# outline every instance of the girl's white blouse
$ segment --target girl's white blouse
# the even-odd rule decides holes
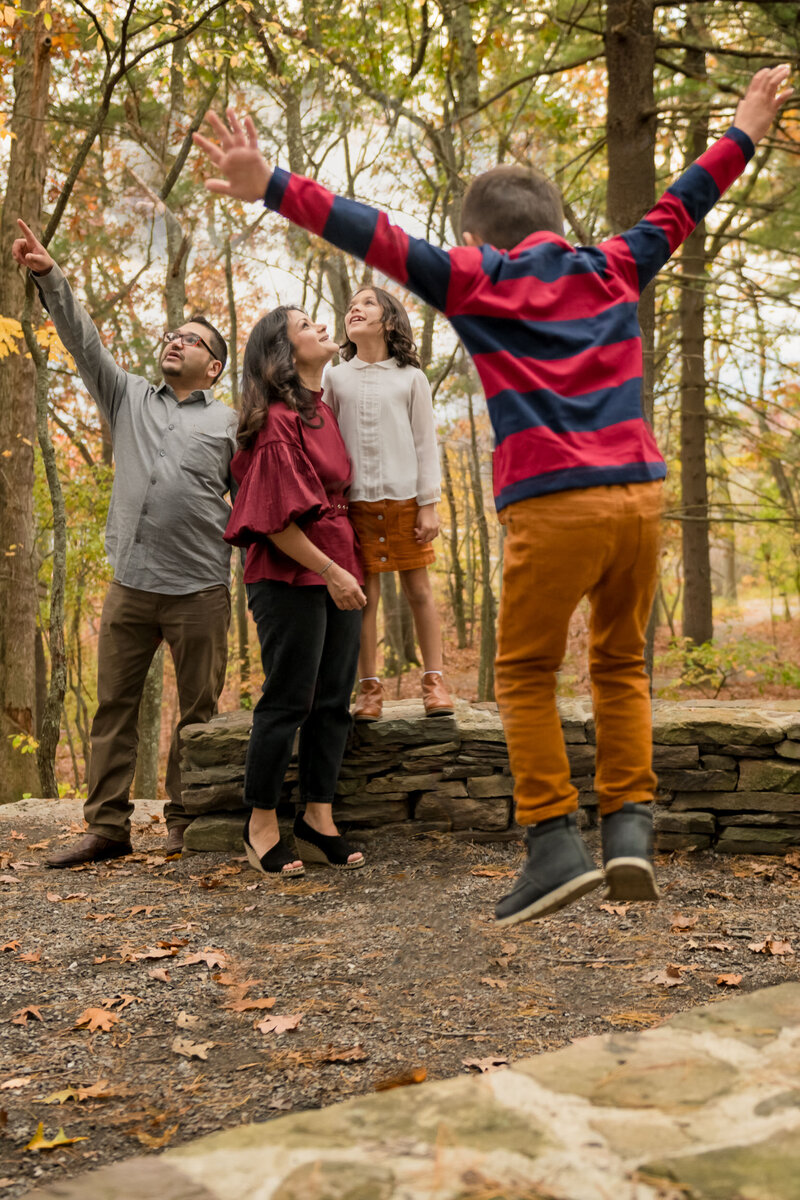
[[[423,371],[411,366],[400,367],[394,358],[375,363],[363,362],[357,356],[328,370],[324,378],[324,397],[335,413],[353,465],[353,483],[349,499],[364,501],[416,499],[420,506],[440,500],[440,468],[430,387]]]

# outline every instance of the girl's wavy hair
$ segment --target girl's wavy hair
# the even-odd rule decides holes
[[[399,366],[421,367],[409,319],[405,309],[393,296],[382,288],[369,285],[357,290],[350,302],[363,292],[372,290],[381,307],[383,314],[383,324],[389,355],[397,361]],[[357,354],[357,347],[349,338],[340,348],[340,357],[347,362]]]
[[[300,416],[302,423],[318,429],[323,423],[317,413],[315,395],[302,384],[297,371],[293,348],[288,336],[288,315],[290,311],[305,312],[299,305],[282,305],[269,312],[256,323],[248,339],[244,352],[240,416],[237,431],[237,442],[244,450],[252,444],[267,418],[270,406],[278,401],[282,401]]]

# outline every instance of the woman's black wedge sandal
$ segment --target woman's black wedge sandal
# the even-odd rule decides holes
[[[323,835],[306,823],[302,814],[298,813],[294,823],[294,834],[298,855],[305,863],[326,865],[339,870],[354,870],[365,866],[364,854],[354,861],[348,861],[350,855],[360,852],[340,835]]]
[[[304,875],[304,870],[303,866],[284,869],[291,863],[295,862],[299,855],[295,856],[285,842],[281,838],[264,856],[259,857],[252,845],[249,836],[249,820],[243,831],[243,838],[248,861],[253,868],[261,873],[268,875],[280,875],[286,877],[295,877]]]

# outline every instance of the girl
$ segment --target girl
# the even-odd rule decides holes
[[[245,769],[244,802],[252,811],[243,837],[249,863],[262,873],[303,874],[303,860],[348,870],[363,867],[365,857],[339,835],[332,817],[332,803],[350,724],[349,701],[355,679],[364,596],[363,575],[347,510],[352,467],[333,413],[322,400],[321,372],[339,350],[322,325],[313,323],[301,308],[282,306],[263,317],[253,329],[244,354],[242,404],[237,437],[241,448],[232,460],[232,473],[239,486],[224,538],[233,545],[248,547],[243,578],[261,644],[265,681],[255,710]],[[294,823],[295,851],[282,842],[275,812],[298,726],[300,730],[298,757],[300,795],[306,811]]]
[[[431,543],[440,529],[435,505],[440,497],[440,475],[430,387],[419,363],[408,317],[402,305],[382,288],[366,287],[354,294],[345,317],[346,342],[340,351],[343,362],[328,373],[325,382],[353,464],[353,486],[349,513],[360,539],[366,576],[366,597],[359,660],[359,693],[354,711],[355,720],[372,721],[381,717],[383,697],[377,668],[377,611],[380,595],[380,573],[398,570],[403,590],[410,604],[423,659],[422,694],[427,716],[452,715],[454,705],[443,683],[441,630],[426,566],[435,560]]]

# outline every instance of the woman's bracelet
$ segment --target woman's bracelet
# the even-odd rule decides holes
[[[333,564],[334,559],[329,559],[328,563],[317,574],[324,575]]]

